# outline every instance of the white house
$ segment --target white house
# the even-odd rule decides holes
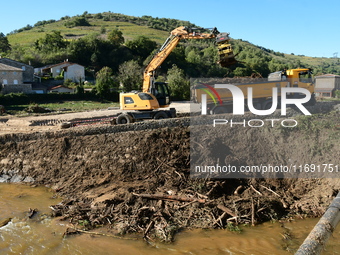
[[[69,79],[70,79],[74,82],[81,82],[85,81],[85,70],[84,66],[66,61],[61,63],[53,65],[40,68],[36,68],[35,71],[38,75],[42,75],[42,76],[46,75],[50,76],[54,78],[59,76],[63,76],[64,80]]]
[[[85,80],[85,73],[84,66],[77,64],[71,64],[71,65],[64,67],[64,79],[70,79],[75,82],[84,82]]]

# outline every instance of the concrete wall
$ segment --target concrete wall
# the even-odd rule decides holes
[[[340,89],[340,76],[317,76],[315,80],[315,88],[318,89],[318,88],[323,89],[325,88],[330,89]]]
[[[16,84],[22,84],[23,82],[23,78],[22,71],[6,70],[2,70],[4,71],[0,71],[0,83],[3,84],[9,84],[7,85]]]
[[[335,87],[335,78],[333,77],[324,77],[326,78],[321,77],[320,78],[316,78],[315,87],[317,89],[334,89]]]
[[[0,91],[4,94],[13,93],[24,93],[28,94],[33,92],[32,89],[32,85],[30,84],[20,84],[16,85],[10,84],[11,85],[7,84],[9,85],[2,85],[2,90]]]
[[[333,97],[336,90],[340,90],[340,76],[331,76],[326,75],[324,76],[320,76],[316,77],[315,82],[315,90],[316,96],[325,97]]]

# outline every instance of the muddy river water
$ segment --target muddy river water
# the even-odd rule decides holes
[[[67,227],[67,223],[46,216],[50,213],[49,205],[56,204],[60,201],[52,192],[45,188],[41,187],[34,188],[26,186],[13,184],[0,184],[0,222],[12,218],[8,224],[0,228],[0,254],[93,254],[172,254],[176,255],[183,254],[293,254],[319,219],[312,219],[296,220],[282,224],[278,222],[272,223],[267,223],[254,227],[241,226],[242,232],[232,232],[228,230],[203,230],[185,231],[176,235],[176,241],[172,244],[157,244],[154,248],[141,240],[123,240],[110,237],[85,234],[69,236],[63,239],[63,234]],[[323,254],[340,254],[340,228],[338,227],[329,241]],[[26,216],[29,208],[38,209],[39,213],[30,219]]]

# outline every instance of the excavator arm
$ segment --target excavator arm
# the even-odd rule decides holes
[[[169,88],[166,83],[158,82],[153,81],[156,69],[160,66],[182,39],[205,39],[216,38],[216,41],[219,53],[221,66],[227,66],[235,63],[235,57],[232,51],[231,44],[230,46],[228,34],[224,33],[220,34],[216,28],[211,29],[211,33],[202,33],[197,29],[182,26],[173,30],[170,35],[159,50],[152,59],[145,69],[144,74],[142,92],[134,91],[127,93],[120,93],[120,108],[123,110],[134,110],[141,111],[139,118],[154,118],[165,117],[156,115],[155,114],[154,110],[161,108],[166,108],[171,104]],[[168,117],[174,115],[172,111],[167,111]],[[133,115],[136,120],[138,115],[131,113],[130,117]],[[126,121],[130,121],[127,118]],[[164,114],[164,112],[159,114]]]
[[[193,29],[182,26],[173,30],[170,35],[156,54],[145,69],[144,73],[143,86],[143,92],[150,92],[150,88],[152,88],[153,84],[154,74],[155,70],[160,66],[178,44],[180,40],[185,39],[203,39],[216,38],[217,34],[220,34],[216,28],[212,29],[211,33],[201,33],[197,32]]]

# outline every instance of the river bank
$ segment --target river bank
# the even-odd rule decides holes
[[[64,237],[64,232],[70,224],[57,218],[48,217],[50,204],[57,204],[61,200],[49,189],[42,187],[31,187],[27,185],[0,183],[0,221],[4,218],[12,218],[6,226],[0,228],[0,253],[7,254],[13,253],[18,254],[42,254],[55,255],[80,254],[84,255],[96,254],[100,255],[109,254],[143,254],[147,255],[171,254],[175,255],[184,254],[252,254],[256,255],[273,254],[291,254],[301,243],[319,219],[304,219],[281,222],[277,221],[260,224],[255,227],[240,225],[233,231],[226,229],[204,230],[199,229],[182,231],[175,236],[174,243],[157,243],[151,247],[141,239],[135,240],[136,235],[128,235],[121,237],[122,239],[115,238],[105,235],[110,232],[104,227],[91,230],[103,235],[84,234]],[[323,254],[339,254],[340,247],[337,241],[340,235],[340,231],[338,227],[329,241]],[[28,205],[38,211],[32,218],[27,217]]]
[[[184,229],[205,228],[231,228],[240,224],[254,225],[262,222],[295,216],[304,217],[320,217],[339,190],[340,182],[338,178],[308,179],[196,179],[190,178],[190,118],[182,118],[170,120],[153,121],[117,126],[102,126],[78,128],[60,131],[37,132],[26,134],[8,134],[0,137],[0,182],[23,182],[50,187],[63,197],[63,202],[53,206],[53,215],[58,216],[75,226],[84,226],[89,229],[105,225],[115,235],[137,233],[150,243],[154,240],[172,241],[175,233]],[[225,145],[230,148],[233,162],[238,158],[244,164],[259,164],[263,159],[273,164],[281,164],[287,159],[317,164],[339,164],[340,152],[339,142],[340,135],[338,111],[319,117],[305,119],[304,126],[291,132],[283,132],[281,128],[265,129],[253,129],[249,137],[249,129],[234,129],[226,137]],[[245,147],[253,149],[247,151]]]

